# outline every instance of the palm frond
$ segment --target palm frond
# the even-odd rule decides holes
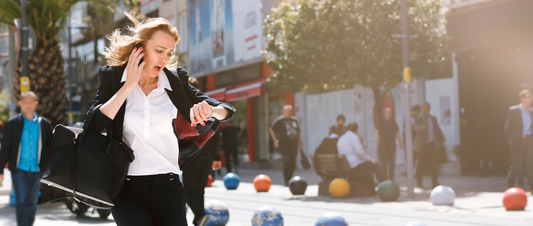
[[[12,26],[14,25],[14,19],[19,18],[20,18],[20,11],[21,13],[20,6],[20,1],[16,0],[4,0],[0,1],[0,24],[6,24]]]
[[[82,0],[38,0],[34,1],[29,1],[28,8],[29,24],[35,31],[38,37],[36,42],[48,42],[52,44],[57,42],[57,36],[60,30],[63,29],[66,24],[66,19],[69,15],[72,7]],[[13,25],[13,20],[20,17],[20,1],[16,0],[0,0],[0,23],[3,24]],[[87,0],[86,2],[92,5],[98,14],[107,15],[111,15],[111,10],[117,4],[118,0]]]

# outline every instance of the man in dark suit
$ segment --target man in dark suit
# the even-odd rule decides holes
[[[422,175],[428,172],[431,176],[433,188],[439,185],[438,180],[438,173],[439,159],[437,158],[439,149],[444,148],[443,145],[445,138],[443,134],[436,118],[429,114],[431,108],[430,104],[427,102],[422,105],[422,114],[415,119],[414,128],[417,131],[413,149],[418,156],[418,161],[416,169],[416,178],[418,187],[423,187],[422,182]]]
[[[533,144],[532,129],[533,109],[531,108],[532,96],[529,90],[523,90],[518,94],[522,104],[511,106],[508,111],[505,127],[505,134],[508,141],[511,145],[511,164],[508,175],[508,187],[514,187],[516,175],[519,170],[527,169],[526,174],[529,184],[533,186]],[[530,165],[527,168],[525,164]]]
[[[52,127],[50,123],[47,119],[37,114],[35,110],[38,104],[38,96],[34,93],[30,91],[21,94],[19,104],[21,112],[8,120],[4,128],[4,137],[1,148],[0,153],[0,180],[4,180],[3,167],[8,162],[16,199],[16,211],[17,225],[22,226],[30,226],[34,224],[35,219],[40,183],[40,169],[42,169],[43,159],[47,152],[53,140]]]

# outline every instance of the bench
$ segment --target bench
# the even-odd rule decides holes
[[[313,163],[316,173],[324,180],[321,182],[319,182],[319,195],[329,196],[329,185],[331,181],[337,178],[342,178],[348,181],[350,185],[350,196],[367,196],[372,195],[375,193],[369,190],[359,179],[363,177],[374,176],[370,173],[365,173],[354,175],[350,173],[351,168],[347,160],[344,155],[332,154],[315,154],[313,157]]]

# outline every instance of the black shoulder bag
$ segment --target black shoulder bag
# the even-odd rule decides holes
[[[119,143],[112,138],[113,132],[112,122],[108,127],[107,136],[97,132],[87,130],[93,118],[95,113],[100,106],[97,106],[89,115],[84,125],[83,129],[65,126],[60,124],[54,128],[54,139],[44,160],[44,164],[40,181],[50,186],[72,193],[73,198],[77,201],[96,208],[107,209],[112,208],[119,198],[127,175],[130,163],[134,160],[133,150],[121,141]],[[96,203],[99,205],[92,205],[82,200],[90,200],[91,203]]]

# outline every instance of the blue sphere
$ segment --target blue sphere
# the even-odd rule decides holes
[[[283,226],[284,223],[283,218],[281,214],[278,210],[271,206],[263,206],[255,211],[252,220],[252,226]]]
[[[208,202],[205,204],[205,210],[206,214],[210,216],[210,219],[207,225],[208,226],[224,226],[228,223],[229,219],[229,211],[227,206],[223,203],[217,200],[213,200]]]
[[[238,175],[233,173],[227,173],[223,178],[224,183],[225,187],[229,190],[233,190],[237,189],[238,186],[240,182],[240,179]]]
[[[316,223],[315,222],[315,226],[348,226],[348,224],[344,218],[339,214],[331,212],[329,212],[320,216]]]
[[[409,222],[405,225],[403,226],[425,226],[425,225],[418,222]]]

